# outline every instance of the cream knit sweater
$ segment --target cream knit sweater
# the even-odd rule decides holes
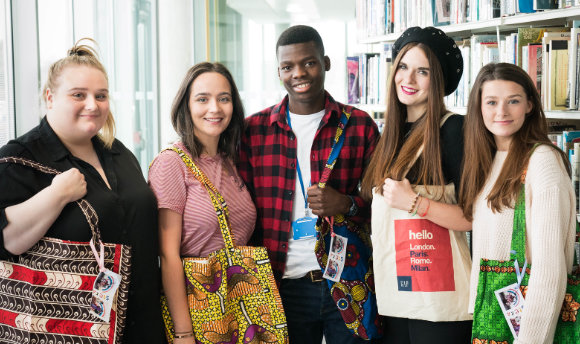
[[[571,271],[575,231],[575,197],[571,183],[559,155],[549,146],[543,145],[535,149],[530,159],[527,173],[525,189],[526,195],[526,231],[527,236],[526,255],[531,271],[518,340],[513,344],[544,343],[552,343],[558,317],[562,304],[566,286],[566,275]],[[509,260],[514,213],[513,209],[506,209],[499,213],[493,213],[483,195],[487,196],[496,180],[507,156],[507,152],[497,151],[490,176],[482,192],[474,204],[473,237],[473,266],[471,274],[469,313],[473,313],[477,289],[481,258],[497,260]]]

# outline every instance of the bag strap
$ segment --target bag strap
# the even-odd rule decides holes
[[[229,251],[234,248],[234,239],[230,229],[231,227],[229,221],[229,213],[226,201],[225,200],[209,179],[183,150],[176,146],[172,146],[167,149],[175,151],[180,157],[193,174],[196,179],[206,188],[211,200],[218,218],[218,222],[220,229],[226,247]]]
[[[342,148],[344,144],[345,136],[345,129],[347,125],[350,118],[351,114],[344,109],[343,110],[337,128],[332,147],[329,156],[318,185],[320,188],[324,188],[328,180],[336,162]]]
[[[76,201],[75,202],[79,207],[84,215],[90,227],[92,235],[92,240],[98,251],[101,241],[100,232],[98,226],[98,215],[90,203],[83,198]],[[5,157],[0,159],[0,163],[11,163],[26,166],[47,174],[56,175],[61,174],[62,172],[29,159],[18,157]]]
[[[526,258],[525,257],[526,229],[525,206],[525,181],[527,173],[527,165],[521,176],[521,188],[516,200],[516,203],[514,209],[514,216],[512,236],[510,256],[512,260],[516,260],[519,262],[524,262]],[[528,159],[531,158],[531,155],[540,144],[536,142],[528,154]]]
[[[409,164],[407,169],[403,175],[403,179],[406,176],[412,167],[416,162],[418,160],[422,153],[424,148],[424,144],[422,144],[418,150],[414,158]],[[440,123],[440,129],[450,117],[456,113],[450,112],[448,112],[441,118]]]

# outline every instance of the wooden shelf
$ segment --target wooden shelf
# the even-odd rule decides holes
[[[580,18],[580,6],[570,8],[549,10],[532,13],[525,13],[488,20],[458,24],[439,26],[439,28],[451,36],[463,36],[467,37],[474,33],[494,33],[498,30],[502,32],[505,31],[515,31],[519,27],[525,26],[536,27],[562,25],[563,21]],[[400,35],[400,33],[394,33],[380,36],[371,37],[360,40],[360,44],[374,44],[386,42],[394,42]]]
[[[545,111],[546,118],[549,119],[574,120],[580,120],[580,111]],[[351,105],[360,109],[367,112],[385,112],[385,104],[351,104]],[[458,114],[464,115],[466,112],[466,107],[448,107],[448,110]]]

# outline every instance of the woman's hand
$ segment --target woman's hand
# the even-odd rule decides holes
[[[86,182],[83,174],[79,172],[75,167],[54,177],[50,186],[45,188],[24,202],[6,208],[5,211],[8,224],[3,230],[4,241],[5,249],[9,252],[16,255],[22,254],[42,238],[50,227],[58,217],[65,206],[69,203],[78,200],[86,194],[87,190]]]
[[[383,196],[386,203],[393,208],[408,211],[413,203],[417,193],[414,192],[408,179],[404,179],[401,181],[397,181],[390,178],[386,178],[383,187]]]
[[[59,195],[61,195],[65,204],[76,201],[86,195],[87,191],[87,184],[84,176],[77,168],[72,168],[64,172],[55,176],[52,181],[50,188]]]

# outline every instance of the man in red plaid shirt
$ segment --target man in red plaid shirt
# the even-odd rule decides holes
[[[330,59],[325,55],[321,36],[310,26],[299,25],[291,27],[282,33],[277,42],[278,74],[288,94],[281,102],[249,117],[240,150],[239,172],[246,183],[256,204],[258,215],[253,242],[267,247],[276,279],[280,284],[280,292],[286,314],[291,343],[321,343],[323,333],[327,343],[356,343],[365,341],[352,335],[346,326],[330,294],[314,252],[316,239],[314,226],[317,216],[332,216],[343,213],[355,221],[370,222],[370,205],[358,195],[358,186],[379,137],[377,126],[366,112],[336,102],[324,89],[325,72],[330,70]],[[317,185],[330,153],[342,110],[352,113],[345,132],[345,142],[326,187],[320,190]]]

